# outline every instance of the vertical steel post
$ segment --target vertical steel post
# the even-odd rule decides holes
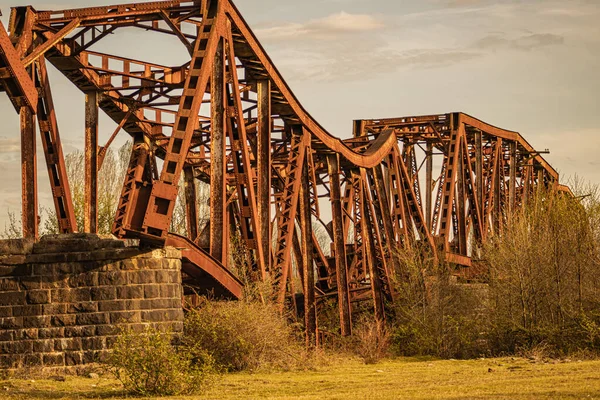
[[[42,56],[35,64],[38,81],[38,96],[37,117],[42,146],[44,151],[51,189],[54,200],[55,207],[59,230],[62,233],[71,233],[77,231],[77,227],[72,199],[58,126],[56,118],[52,94],[46,67],[45,60]]]
[[[226,241],[224,236],[227,231],[225,214],[226,210],[226,161],[225,102],[225,83],[224,40],[222,39],[218,44],[213,64],[211,83],[211,140],[210,145],[211,167],[210,200],[210,254],[219,261],[225,263],[227,254]]]
[[[503,141],[501,138],[497,138],[497,150],[494,168],[495,168],[496,172],[494,177],[493,188],[494,197],[493,195],[493,213],[494,229],[495,233],[499,233],[501,224],[501,198],[502,192],[500,183],[504,180],[503,160],[504,154],[503,145]]]
[[[332,215],[332,222],[337,284],[338,294],[338,303],[340,318],[341,336],[347,336],[351,335],[352,329],[350,300],[347,276],[346,248],[344,234],[344,228],[342,215],[340,175],[338,154],[331,154],[327,156],[328,166],[328,171],[330,178],[330,196]]]
[[[271,271],[271,239],[272,237],[270,229],[271,209],[270,199],[271,187],[271,107],[270,94],[271,86],[269,80],[259,80],[257,83],[257,111],[258,115],[257,124],[257,176],[258,180],[257,195],[258,200],[257,204],[259,229],[262,242],[257,245],[262,246],[264,258],[265,266],[259,269],[266,271]]]
[[[476,196],[483,214],[484,199],[483,180],[483,134],[481,130],[477,130],[475,133],[475,148],[476,164],[475,168],[476,180],[476,186],[475,190]]]
[[[456,209],[458,225],[458,234],[459,232],[458,245],[459,253],[464,256],[467,256],[468,247],[467,238],[467,228],[466,224],[467,220],[466,213],[465,177],[466,171],[463,161],[466,156],[468,161],[469,154],[462,154],[465,150],[460,144],[456,151],[456,156],[459,160],[457,166],[457,178]]]
[[[38,204],[37,181],[36,142],[35,116],[29,107],[24,106],[20,108],[21,148],[22,186],[22,229],[23,237],[37,239],[38,235]]]
[[[517,167],[516,163],[517,157],[517,145],[516,141],[511,141],[509,146],[510,156],[510,162],[509,169],[510,167],[509,176],[509,204],[508,208],[509,214],[513,212],[515,208],[516,200],[516,177]]]
[[[532,173],[533,168],[532,166],[533,160],[529,155],[524,161],[523,174],[522,172],[523,186],[522,205],[523,207],[527,206],[529,200],[531,187]]]
[[[85,93],[85,189],[84,220],[84,232],[91,233],[97,233],[97,218],[98,168],[98,93],[94,91]]]
[[[428,230],[432,233],[432,194],[434,189],[433,186],[433,143],[427,140],[426,155],[426,180],[425,189],[426,200],[425,219]]]
[[[194,241],[198,238],[198,216],[197,191],[193,168],[187,165],[184,169],[184,186],[186,205],[186,218],[188,239]]]
[[[308,163],[304,162],[301,174],[300,201],[300,219],[302,259],[304,298],[305,325],[306,335],[306,344],[309,348],[317,346],[317,321],[315,291],[315,276],[313,258],[311,211],[309,185]]]
[[[360,224],[364,250],[364,259],[369,275],[373,300],[375,317],[378,321],[382,321],[385,317],[384,306],[384,302],[381,284],[377,266],[375,265],[376,261],[375,252],[375,245],[373,241],[373,233],[372,218],[375,218],[371,213],[371,208],[368,202],[369,200],[368,191],[366,187],[367,182],[364,178],[366,175],[365,169],[361,168],[359,174],[355,174],[353,179],[360,179],[360,208],[361,220]]]

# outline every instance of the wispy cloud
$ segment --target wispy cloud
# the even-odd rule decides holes
[[[440,2],[447,6],[452,7],[461,7],[472,6],[480,4],[483,0],[441,0]]]
[[[449,49],[413,49],[405,51],[400,51],[388,48],[364,46],[357,44],[350,49],[343,46],[331,46],[326,50],[322,48],[313,52],[282,51],[279,55],[281,61],[278,64],[287,78],[298,80],[337,81],[352,80],[364,80],[384,74],[393,72],[404,67],[436,68],[450,65],[475,58],[479,55],[473,52]]]
[[[16,153],[20,152],[20,140],[17,138],[12,138],[0,137],[0,154]]]
[[[574,29],[560,28],[559,24],[548,24],[560,17],[547,15],[540,16],[540,7],[511,1],[499,4],[488,0],[428,0],[429,5],[408,14],[353,14],[342,11],[319,19],[310,19],[305,22],[276,23],[256,30],[259,39],[269,46],[269,51],[287,78],[300,80],[339,81],[349,79],[368,79],[404,68],[438,68],[486,57],[502,52],[533,52],[542,49],[564,45],[569,37],[572,41]],[[540,17],[531,23],[525,21],[534,16]],[[569,5],[560,9],[571,9]]]
[[[564,37],[555,34],[545,33],[536,33],[513,38],[508,38],[500,34],[495,34],[486,36],[476,41],[473,46],[478,49],[489,50],[511,49],[527,51],[542,47],[556,45],[560,45],[564,43]]]
[[[326,17],[317,19],[312,19],[304,23],[282,23],[272,26],[255,30],[257,34],[263,40],[269,41],[278,40],[288,40],[296,38],[300,39],[313,38],[328,36],[330,37],[342,33],[356,33],[373,31],[385,27],[384,22],[375,16],[364,14],[353,14],[342,11],[341,12],[332,14]]]

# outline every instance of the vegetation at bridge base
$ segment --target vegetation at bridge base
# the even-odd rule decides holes
[[[221,302],[205,300],[201,306],[188,312],[184,325],[183,345],[193,352],[207,353],[213,357],[218,368],[225,371],[250,371],[280,369],[278,370],[289,370],[310,368],[314,362],[313,354],[306,352],[298,335],[297,327],[290,325],[287,318],[279,313],[275,306],[257,301]]]
[[[197,393],[202,389],[206,387],[215,373],[214,361],[208,353],[202,352],[197,348],[190,349],[183,345],[173,346],[172,342],[173,336],[170,332],[162,332],[152,328],[148,328],[142,332],[125,331],[119,335],[106,362],[108,369],[116,379],[120,381],[127,392],[132,394],[145,396],[152,395],[166,396]]]
[[[575,180],[572,185],[575,197],[553,192],[538,192],[527,204],[511,215],[506,215],[500,235],[491,236],[481,251],[481,263],[488,271],[487,276],[479,282],[472,283],[456,282],[447,266],[436,265],[416,249],[403,249],[398,251],[399,266],[396,275],[397,300],[392,307],[394,316],[391,322],[393,348],[398,355],[431,355],[447,358],[468,358],[482,355],[529,354],[558,357],[576,354],[593,357],[600,354],[600,199],[599,187],[583,184]]]
[[[539,193],[531,204],[507,222],[502,236],[496,236],[485,245],[484,255],[490,268],[490,317],[493,345],[498,351],[513,352],[533,346],[545,345],[550,352],[560,355],[581,351],[597,353],[600,349],[600,225],[600,202],[598,188],[574,184],[574,191],[586,197],[575,198],[553,193]]]

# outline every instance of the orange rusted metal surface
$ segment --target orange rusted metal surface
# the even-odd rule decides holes
[[[481,270],[474,267],[478,249],[490,234],[499,233],[506,214],[524,205],[539,186],[569,193],[569,188],[559,185],[558,174],[520,134],[495,127],[463,113],[355,121],[352,139],[342,140],[329,134],[301,105],[231,0],[194,0],[154,2],[41,12],[31,7],[14,7],[8,34],[0,25],[0,83],[22,118],[24,232],[28,236],[37,236],[34,118],[38,118],[61,233],[77,229],[46,66],[48,61],[86,95],[86,179],[85,230],[94,231],[97,225],[97,178],[108,147],[121,129],[131,135],[134,144],[112,230],[119,238],[136,238],[149,246],[174,246],[182,249],[185,282],[200,291],[234,299],[244,295],[241,280],[233,274],[233,252],[247,252],[250,259],[242,273],[253,280],[269,280],[275,287],[275,300],[282,309],[290,304],[297,306],[294,278],[300,276],[308,344],[317,344],[317,312],[324,298],[338,298],[342,335],[350,335],[353,303],[371,300],[376,317],[384,319],[387,305],[394,300],[393,274],[396,267],[394,253],[398,246],[419,246],[430,258],[449,263],[457,275],[476,279]],[[182,65],[162,65],[93,50],[94,46],[110,35],[128,34],[132,28],[175,37],[191,58]],[[185,185],[187,238],[169,232],[181,182]],[[104,147],[98,147],[98,111],[105,112],[118,126]],[[210,185],[210,215],[202,226],[195,187],[200,181]],[[317,238],[313,231],[314,225],[323,225],[325,237]],[[147,46],[149,57],[157,49]]]

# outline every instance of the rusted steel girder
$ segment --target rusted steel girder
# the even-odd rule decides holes
[[[0,28],[0,83],[22,118],[24,234],[37,236],[34,118],[37,114],[61,232],[75,231],[75,220],[45,63],[46,59],[86,95],[86,230],[94,231],[98,173],[109,145],[121,129],[133,137],[133,146],[112,231],[121,238],[137,238],[152,246],[173,245],[184,249],[184,271],[199,291],[212,291],[229,299],[243,296],[241,281],[232,274],[232,251],[250,254],[242,272],[255,280],[272,280],[276,302],[282,311],[290,299],[297,310],[295,278],[301,277],[307,344],[316,345],[318,308],[327,297],[338,300],[342,336],[350,334],[353,303],[371,301],[377,319],[385,318],[387,302],[394,301],[395,249],[400,246],[423,249],[430,258],[454,265],[451,272],[477,278],[473,265],[480,247],[491,233],[501,233],[502,219],[525,204],[535,191],[543,187],[569,192],[558,183],[558,173],[517,133],[497,128],[462,113],[355,121],[352,140],[333,137],[305,111],[230,0],[200,0],[192,1],[164,1],[57,11],[37,11],[31,7],[16,7],[11,16],[11,38]],[[137,28],[175,37],[191,59],[182,65],[164,65],[93,50],[106,36],[124,34],[123,28]],[[169,231],[181,181],[185,186],[187,239]],[[199,227],[197,180],[210,184],[210,223]],[[119,125],[103,148],[97,144],[99,109]],[[322,222],[327,233],[319,238],[313,228]],[[235,235],[243,245],[234,249],[230,236]]]
[[[85,192],[84,215],[84,231],[88,233],[97,233],[98,225],[98,128],[99,119],[98,108],[98,93],[93,90],[85,94],[85,147],[84,151],[85,159]]]
[[[38,235],[38,203],[37,180],[36,143],[35,134],[36,136],[35,117],[32,111],[27,107],[21,107],[20,114],[21,136],[21,165],[22,187],[22,227],[23,237],[37,239]]]

